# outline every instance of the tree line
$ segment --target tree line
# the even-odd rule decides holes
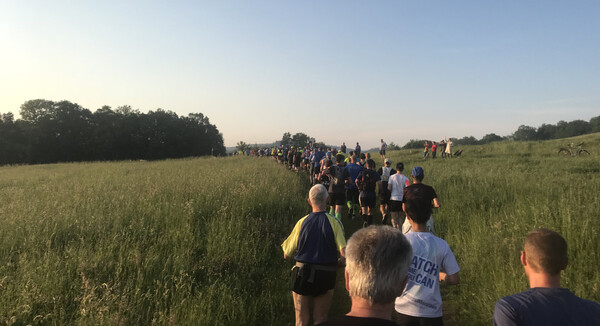
[[[133,160],[151,160],[197,156],[226,154],[223,139],[216,126],[210,123],[209,118],[200,113],[192,113],[185,117],[163,109],[142,113],[126,105],[113,109],[107,105],[93,112],[67,100],[57,102],[41,99],[26,101],[20,108],[21,119],[16,120],[11,112],[0,115],[0,164],[26,164],[89,161]]]
[[[575,120],[570,122],[560,121],[556,124],[543,124],[537,128],[524,125],[519,126],[517,130],[512,134],[508,136],[500,136],[493,133],[485,135],[479,140],[472,136],[467,136],[460,138],[451,138],[455,145],[481,145],[496,141],[510,140],[515,141],[528,141],[547,140],[565,138],[578,136],[590,133],[600,132],[600,116],[589,119],[591,121]],[[422,148],[425,140],[412,139],[401,148],[407,149],[412,148]]]

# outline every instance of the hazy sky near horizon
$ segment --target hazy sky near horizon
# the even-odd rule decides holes
[[[303,132],[330,145],[361,143],[363,148],[377,147],[380,138],[402,145],[411,139],[473,136],[480,138],[489,132],[507,136],[523,124],[532,126],[581,119],[586,121],[600,113],[600,1],[240,1],[0,1],[0,113],[12,112],[18,115],[20,105],[31,99],[68,100],[94,111],[106,104],[115,108],[127,104],[143,112],[160,108],[184,115],[201,111],[224,135],[226,147],[240,142],[265,143],[280,139],[284,132]]]

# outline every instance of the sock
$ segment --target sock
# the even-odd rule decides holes
[[[330,216],[331,215],[334,215],[335,211],[335,210],[331,208],[329,211]]]
[[[339,213],[335,213],[335,217],[341,220],[342,216],[341,215],[343,214]]]
[[[347,204],[348,209],[352,209],[352,202],[351,201],[347,201],[346,206]]]

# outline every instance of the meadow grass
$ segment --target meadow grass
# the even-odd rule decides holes
[[[536,228],[545,227],[555,230],[564,236],[569,246],[569,266],[563,274],[562,286],[570,288],[577,295],[598,302],[600,298],[600,274],[596,271],[600,257],[600,212],[597,207],[600,203],[600,133],[576,138],[541,142],[502,142],[479,146],[458,146],[454,149],[465,149],[460,158],[442,159],[438,152],[438,158],[422,160],[422,152],[399,151],[391,153],[391,161],[403,161],[406,166],[405,174],[410,175],[411,168],[419,164],[425,171],[424,183],[434,187],[443,206],[435,210],[434,215],[436,234],[448,242],[460,265],[461,284],[455,287],[443,287],[445,310],[445,321],[450,325],[482,325],[490,323],[495,301],[501,297],[528,289],[528,284],[519,260],[524,238],[528,232]],[[571,141],[578,142],[584,141],[591,155],[587,157],[566,157],[557,155],[558,148]]]
[[[269,166],[240,158],[220,159],[212,158],[147,162],[100,163],[5,167],[0,168],[0,320],[3,324],[88,325],[226,325],[263,324],[280,325],[282,320],[294,320],[287,286],[288,263],[283,262],[279,245],[293,222],[308,210],[305,198],[306,180],[288,172],[284,167],[273,164]]]
[[[85,163],[0,167],[0,324],[16,325],[292,325],[294,312],[287,280],[291,263],[283,261],[280,245],[297,220],[310,211],[306,202],[308,183],[305,175],[292,173],[283,166],[267,159],[238,157],[171,160],[152,162]],[[424,167],[426,184],[434,186],[443,206],[434,212],[436,234],[446,240],[454,252],[461,268],[461,284],[454,287],[442,286],[446,325],[489,325],[495,301],[500,297],[527,289],[528,285],[519,262],[519,254],[526,232],[538,227],[548,227],[562,233],[569,245],[570,264],[563,276],[563,285],[584,298],[600,301],[600,274],[596,272],[600,254],[600,214],[596,207],[600,202],[600,133],[573,139],[585,141],[591,157],[564,157],[556,154],[558,148],[572,140],[521,143],[503,142],[465,148],[461,158],[422,160],[420,151],[401,150],[388,153],[393,162],[405,162],[407,176],[416,164]],[[341,270],[330,316],[348,312],[350,302],[343,288],[343,274]],[[363,224],[359,219],[352,221],[343,217],[347,238]]]

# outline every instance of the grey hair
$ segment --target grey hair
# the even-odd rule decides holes
[[[329,196],[327,188],[323,185],[321,184],[317,184],[310,189],[309,194],[309,198],[311,202],[315,205],[320,206],[326,206],[328,197]]]
[[[412,247],[400,230],[387,226],[370,226],[354,233],[347,243],[346,252],[346,269],[349,279],[348,284],[350,296],[356,296],[367,300],[372,303],[385,304],[392,302],[404,291],[404,283],[413,254]]]

